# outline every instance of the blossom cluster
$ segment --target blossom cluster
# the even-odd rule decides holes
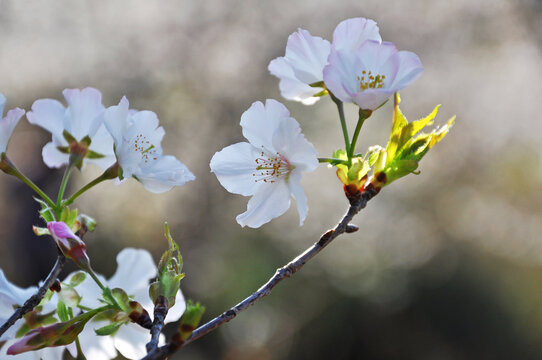
[[[63,93],[67,106],[55,99],[37,99],[25,116],[29,122],[51,132],[51,141],[42,148],[43,163],[52,168],[66,167],[56,203],[19,171],[7,157],[7,147],[14,128],[26,112],[20,108],[12,109],[1,119],[6,99],[0,93],[0,170],[19,178],[39,194],[40,214],[47,227],[33,227],[36,235],[50,235],[61,253],[85,271],[68,275],[55,294],[50,290],[42,302],[0,338],[0,356],[13,355],[18,359],[59,359],[66,348],[75,358],[83,352],[89,359],[110,359],[120,353],[131,360],[146,355],[145,344],[149,339],[149,312],[155,309],[155,321],[162,314],[167,314],[166,322],[178,319],[187,309],[189,326],[178,325],[177,341],[186,341],[201,318],[205,307],[185,303],[180,288],[182,258],[166,224],[166,237],[170,245],[157,267],[146,250],[125,249],[119,253],[117,272],[109,280],[95,273],[90,264],[83,235],[94,228],[94,220],[69,207],[78,196],[104,180],[134,178],[151,192],[162,193],[195,179],[191,171],[174,156],[163,154],[161,142],[165,134],[154,111],[131,109],[127,98],[123,97],[117,105],[106,107],[102,104],[102,93],[89,87],[82,89],[65,89]],[[307,140],[298,121],[292,117],[286,106],[276,100],[256,101],[241,115],[240,124],[245,141],[230,145],[215,153],[210,162],[210,169],[224,188],[232,193],[251,197],[244,212],[235,218],[240,225],[257,228],[286,212],[294,198],[299,216],[299,226],[303,225],[308,213],[308,199],[301,184],[302,173],[314,171],[321,162],[336,167],[337,175],[351,204],[355,204],[364,190],[370,188],[374,195],[384,186],[416,170],[419,162],[429,149],[446,135],[453,123],[453,118],[443,127],[428,134],[419,131],[432,123],[439,107],[425,118],[409,123],[399,108],[399,91],[421,76],[423,68],[417,54],[398,50],[393,43],[382,41],[376,21],[363,18],[352,18],[342,22],[334,29],[332,42],[312,35],[306,30],[300,29],[289,36],[284,56],[271,60],[268,70],[280,79],[279,87],[283,97],[311,105],[327,94],[338,108],[346,148],[334,151],[331,158],[319,158],[315,146]],[[393,124],[387,147],[373,146],[363,155],[356,152],[356,143],[363,123],[394,94]],[[35,292],[35,288],[21,289],[9,283],[0,269],[0,323],[4,323],[14,307],[20,306]],[[73,168],[83,169],[89,163],[103,168],[104,173],[65,200],[63,193]],[[357,105],[359,116],[353,136],[349,136],[342,103],[351,103]],[[157,333],[147,345],[157,342]]]

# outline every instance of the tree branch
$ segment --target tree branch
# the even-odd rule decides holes
[[[22,307],[17,308],[15,312],[11,316],[0,328],[0,336],[4,334],[15,322],[21,318],[27,313],[31,311],[40,303],[48,289],[53,285],[61,271],[66,259],[60,250],[58,250],[58,256],[56,261],[52,269],[42,285],[38,290],[37,293],[32,296],[26,301]]]
[[[146,345],[146,349],[148,353],[154,350],[158,347],[159,336],[163,328],[165,319],[167,315],[168,311],[167,299],[163,296],[159,296],[156,300],[154,311],[154,319],[150,330],[151,336],[151,340]]]
[[[342,233],[350,233],[356,231],[357,227],[349,224],[355,215],[367,205],[368,201],[378,194],[380,189],[375,189],[372,185],[368,185],[362,192],[357,194],[356,198],[350,198],[351,205],[341,221],[334,228],[329,230],[320,237],[319,241],[315,243],[301,254],[284,266],[277,269],[274,275],[262,286],[255,292],[241,302],[210,321],[194,330],[192,334],[186,341],[179,343],[174,340],[168,344],[155,349],[147,354],[142,360],[157,360],[164,359],[175,352],[181,347],[190,343],[207,334],[220,326],[236,317],[238,313],[242,312],[262,298],[270,294],[273,288],[280,282],[286,278],[288,278],[301,269],[305,264]]]

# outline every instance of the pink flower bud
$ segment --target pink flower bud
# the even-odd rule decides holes
[[[86,253],[86,245],[78,236],[73,233],[65,222],[48,222],[47,227],[53,238],[65,256],[71,259],[81,268],[85,270],[90,270],[90,261],[88,256]]]

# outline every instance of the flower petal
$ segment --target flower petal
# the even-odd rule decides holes
[[[53,142],[49,142],[44,146],[42,150],[42,154],[43,160],[46,165],[51,168],[58,168],[69,163],[69,155],[61,152],[57,149],[57,145]]]
[[[253,195],[263,183],[254,181],[253,175],[257,167],[256,160],[259,156],[261,150],[245,142],[231,145],[214,154],[211,160],[210,165],[211,170],[216,176],[222,186],[229,192],[246,196]]]
[[[308,201],[303,188],[300,183],[301,175],[301,171],[296,171],[294,170],[290,176],[288,183],[289,189],[292,195],[295,200],[300,220],[299,226],[302,226],[305,219],[308,213]]]
[[[136,324],[128,323],[128,324],[121,326],[113,338],[116,349],[125,357],[129,359],[142,359],[147,353],[145,347],[146,344],[150,339],[149,331]]]
[[[94,330],[110,324],[110,321],[95,321],[91,320],[85,327],[83,331],[79,335],[79,339],[83,353],[87,359],[98,360],[109,360],[115,358],[117,355],[117,351],[114,345],[113,337],[109,336],[97,336]],[[69,352],[75,357],[77,355],[76,348]]]
[[[103,122],[103,113],[105,109],[102,103],[102,96],[100,92],[93,88],[88,87],[82,90],[76,89],[64,89],[63,94],[68,104],[68,118],[65,118],[64,126],[78,141],[87,136],[93,137],[96,132]]]
[[[242,132],[246,139],[254,146],[258,148],[262,147],[272,152],[276,151],[273,146],[272,139],[273,134],[278,127],[282,119],[290,116],[288,109],[278,101],[271,99],[267,99],[265,106],[259,101],[253,103],[250,108],[243,113],[241,119]]]
[[[284,118],[273,135],[273,144],[276,150],[288,160],[293,165],[303,171],[313,171],[318,165],[317,153],[314,147],[310,142],[306,140],[305,136],[301,133],[301,129],[298,122],[292,118]]]
[[[407,51],[400,51],[395,55],[398,59],[398,72],[395,77],[390,87],[396,90],[394,91],[400,90],[407,86],[421,76],[423,70],[424,70],[420,59],[415,53]]]
[[[143,288],[148,289],[150,279],[156,276],[157,272],[157,268],[150,253],[146,250],[142,249],[129,248],[125,248],[118,254],[116,259],[117,263],[117,269],[115,273],[108,282],[109,286],[113,288],[119,287],[124,289],[130,296],[137,290]]]
[[[329,64],[324,68],[323,75],[326,86],[332,94],[342,101],[348,103],[352,102],[352,95],[358,91],[359,87],[359,82],[356,75],[366,68],[361,62],[354,52],[332,50],[329,59]]]
[[[358,17],[360,18],[353,18],[345,20],[338,24],[333,33],[333,47],[338,50],[356,51],[366,40],[372,40],[381,42],[381,38],[377,24],[374,20]]]
[[[0,155],[6,151],[9,140],[15,127],[19,121],[22,116],[24,115],[25,111],[19,108],[14,108],[16,109],[9,110],[4,118],[1,118],[2,113],[0,108]]]
[[[175,304],[173,307],[169,309],[168,313],[165,319],[165,323],[175,322],[175,321],[179,320],[181,316],[182,316],[186,309],[186,303],[183,295],[180,289],[176,295]]]
[[[32,106],[32,110],[27,113],[27,118],[30,123],[41,127],[48,131],[58,140],[63,139],[64,121],[66,110],[62,104],[59,101],[51,99],[41,99],[35,101]]]
[[[298,28],[298,31],[293,33],[289,36],[285,53],[285,59],[291,66],[296,78],[305,83],[309,84],[323,80],[322,71],[327,62],[327,58],[331,47],[329,41],[323,39],[317,36],[313,36],[306,30]]]
[[[106,128],[113,138],[118,147],[123,141],[123,135],[130,124],[126,120],[128,116],[129,110],[129,102],[127,98],[123,96],[118,105],[108,107],[104,113],[104,124]]]
[[[306,105],[311,105],[318,101],[321,97],[314,97],[314,95],[322,91],[324,88],[316,87],[312,87],[296,78],[293,70],[290,64],[286,62],[285,57],[280,57],[271,61],[268,67],[269,72],[280,79],[279,86],[282,96],[287,99],[301,102]]]
[[[290,206],[290,192],[288,186],[285,181],[278,181],[278,182],[261,186],[258,192],[249,200],[246,212],[243,213],[237,216],[236,221],[242,226],[248,226],[253,228],[257,228],[275,218],[283,214]]]
[[[170,190],[175,186],[182,186],[187,182],[195,179],[195,177],[186,166],[173,156],[169,155],[164,155],[151,162],[151,165],[138,168],[134,175],[144,186],[148,191],[155,193],[162,193]]]
[[[375,110],[383,104],[395,91],[394,89],[367,89],[367,90],[354,94],[353,97],[354,102],[362,109],[371,110]]]

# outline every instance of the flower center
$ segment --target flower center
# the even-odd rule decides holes
[[[277,152],[277,153],[271,156],[262,151],[259,157],[255,160],[256,164],[255,172],[251,175],[256,179],[253,181],[257,182],[262,181],[268,183],[275,183],[279,179],[283,177],[287,180],[291,171],[295,168],[284,156]]]
[[[357,79],[360,85],[360,90],[366,90],[370,88],[374,88],[376,89],[383,88],[386,76],[381,74],[373,75],[371,71],[370,70],[367,74],[367,71],[363,70],[361,76],[357,76]]]
[[[151,144],[147,137],[142,134],[138,134],[133,141],[133,148],[135,152],[141,153],[142,159],[145,163],[156,160],[158,155],[159,155],[156,149],[154,144]]]

